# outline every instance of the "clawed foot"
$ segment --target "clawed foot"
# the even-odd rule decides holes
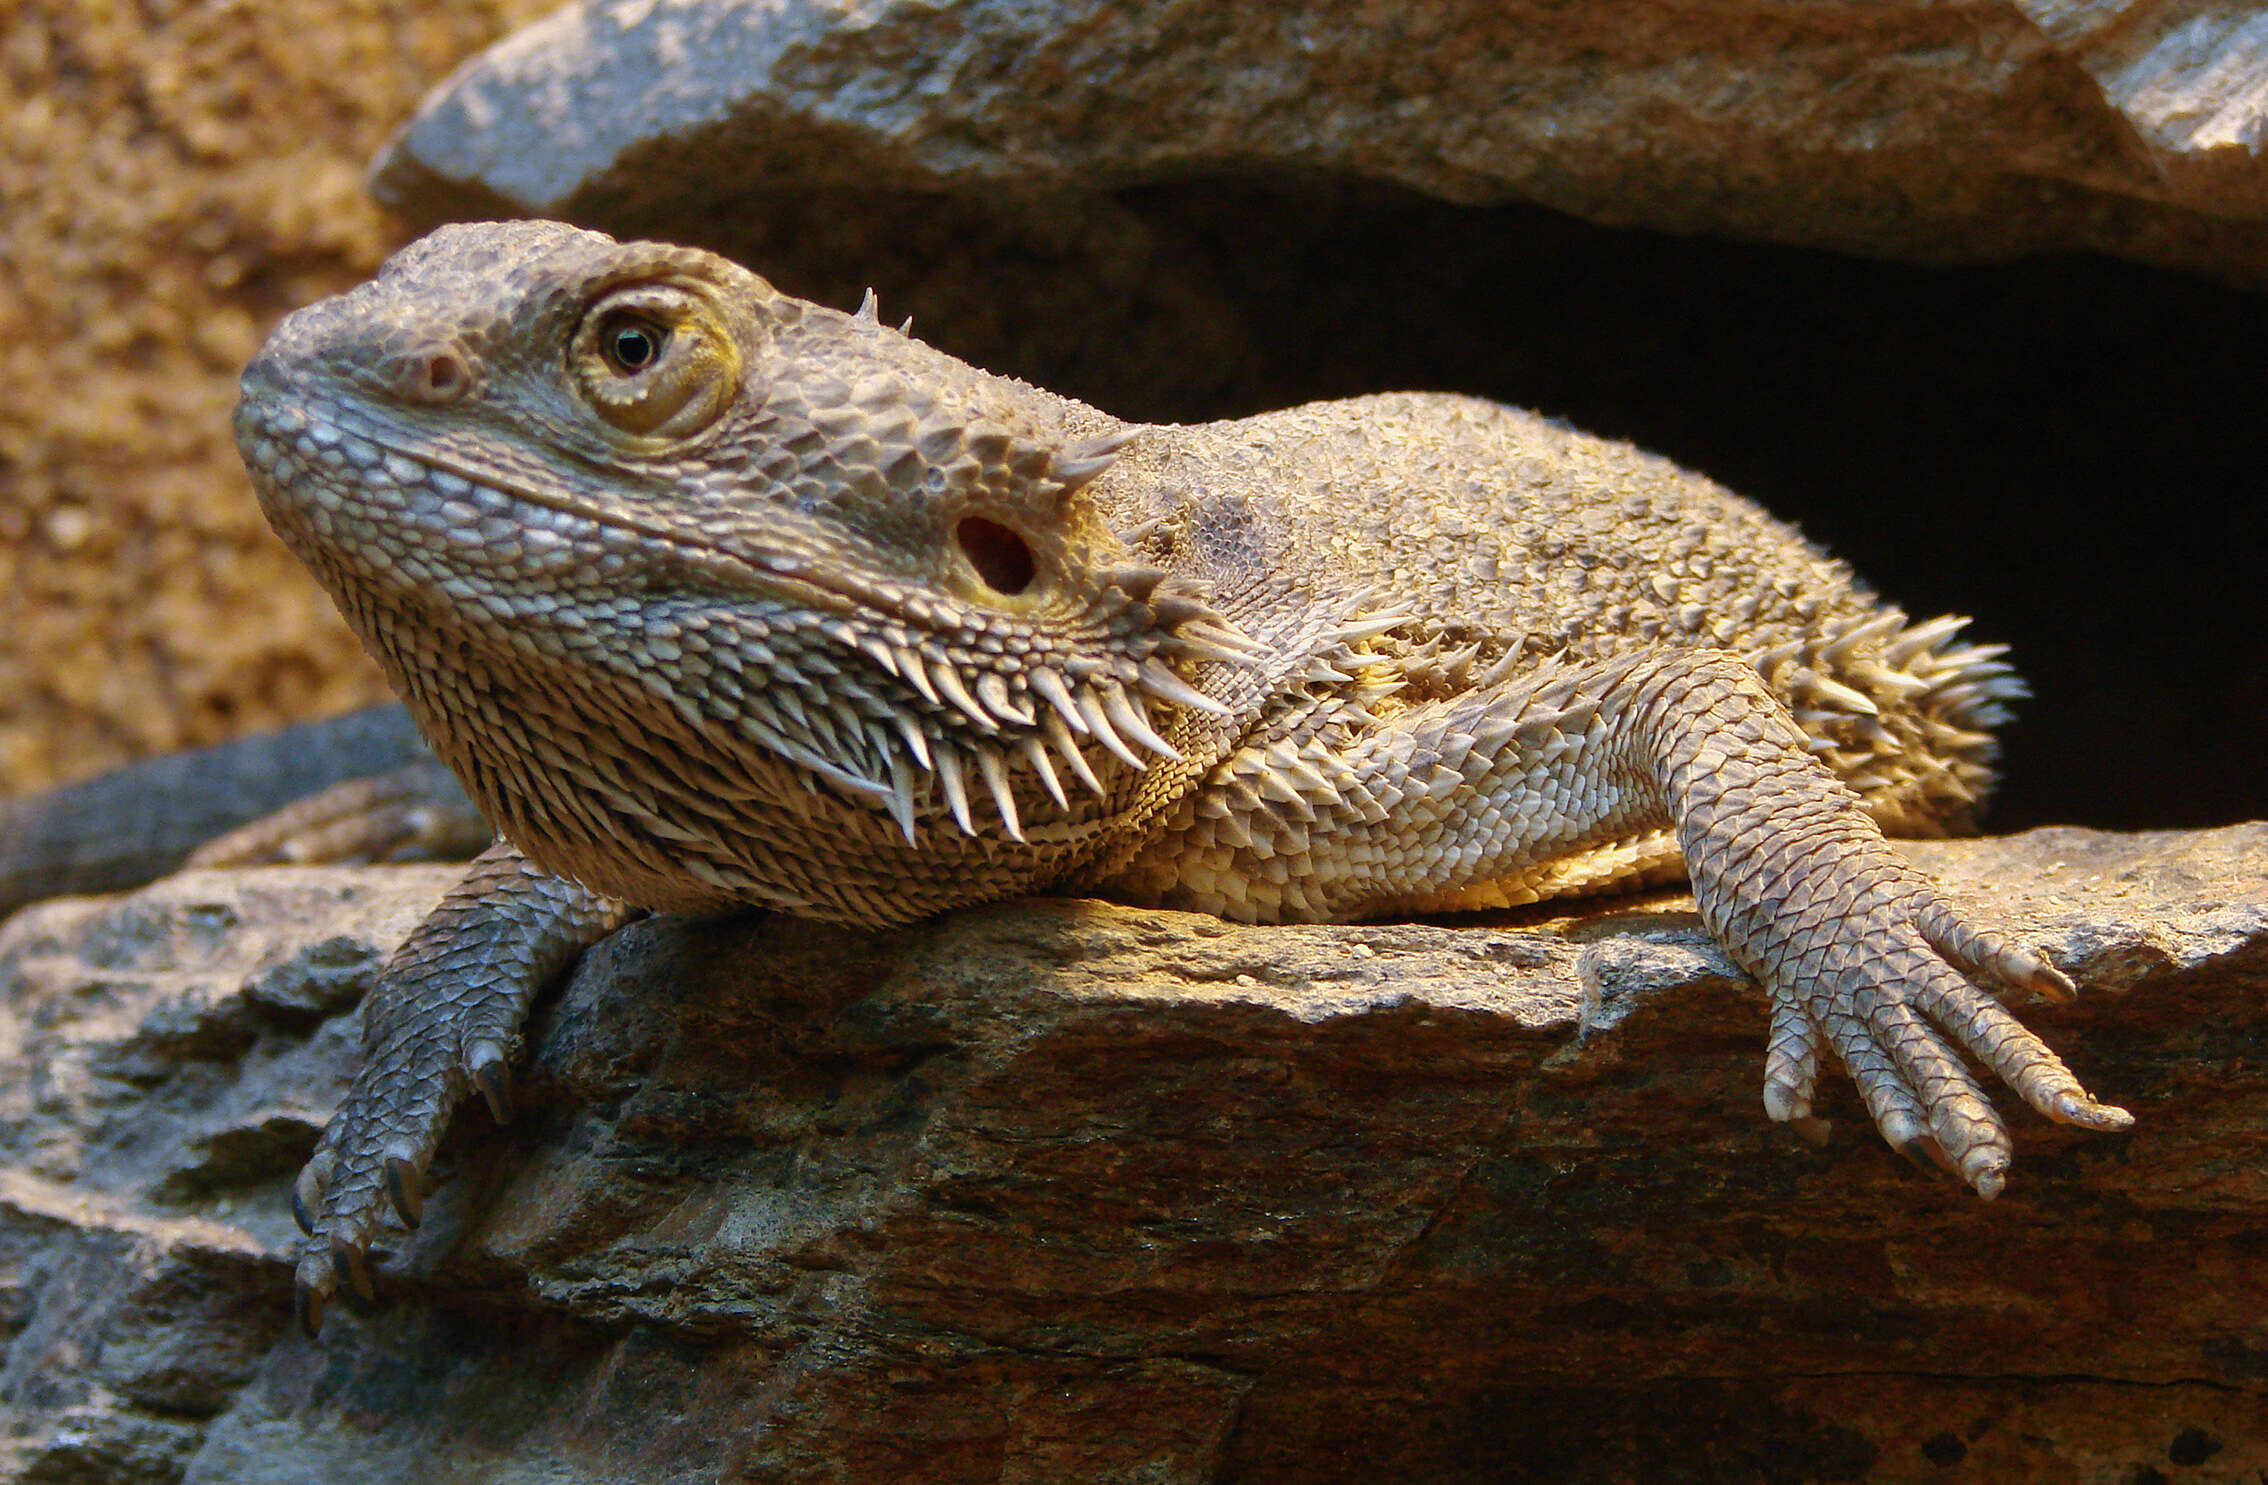
[[[423,1212],[427,1170],[454,1105],[477,1088],[500,1121],[511,1116],[510,1057],[536,988],[630,915],[624,905],[542,872],[502,843],[476,857],[465,877],[392,956],[363,1005],[365,1056],[347,1096],[294,1185],[294,1214],[309,1236],[296,1269],[301,1323],[313,1333],[331,1296],[367,1301],[376,1298],[366,1254],[387,1206],[413,1228]]]
[[[1765,976],[1775,1003],[1763,1096],[1768,1115],[1815,1141],[1824,1137],[1826,1122],[1813,1115],[1813,1098],[1823,1051],[1831,1047],[1848,1068],[1883,1138],[1917,1164],[1950,1172],[1988,1199],[2002,1191],[2013,1149],[2008,1129],[1959,1054],[1964,1050],[2049,1119],[2107,1133],[2128,1128],[2133,1116],[2092,1098],[2054,1052],[1962,973],[2004,981],[2060,1001],[2075,993],[2070,980],[2036,953],[1969,926],[1943,896],[1916,875],[1902,872],[1819,931],[1794,937]]]
[[[451,1044],[446,1024],[428,1035],[394,1043],[364,1067],[294,1182],[289,1207],[308,1239],[297,1264],[297,1315],[308,1336],[321,1329],[324,1310],[334,1296],[356,1309],[374,1305],[379,1294],[370,1276],[370,1245],[388,1208],[411,1230],[424,1216],[427,1174],[454,1105],[474,1087],[500,1123],[513,1118],[513,1079],[506,1045],[485,1037],[466,1048]]]
[[[470,1050],[460,1065],[426,1067],[398,1080],[361,1076],[297,1177],[292,1194],[293,1216],[308,1238],[297,1264],[295,1309],[304,1331],[313,1337],[333,1296],[361,1311],[378,1300],[367,1253],[388,1207],[408,1230],[417,1227],[423,1215],[429,1165],[452,1108],[468,1082],[480,1092],[500,1122],[511,1115],[511,1082],[503,1047],[491,1043]]]

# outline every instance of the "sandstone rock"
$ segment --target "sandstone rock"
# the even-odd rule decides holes
[[[1389,182],[1462,203],[1531,201],[1615,225],[1703,231],[1938,261],[2084,247],[2268,283],[2268,21],[2235,0],[2001,0],[1997,3],[1710,7],[1635,0],[1577,7],[1468,0],[1412,8],[1353,1],[1171,5],[689,0],[668,4],[586,0],[492,48],[428,99],[376,168],[378,195],[423,219],[504,212],[609,221],[698,223],[762,187],[914,189],[989,198],[1216,175],[1316,175]]]
[[[1762,1011],[1671,894],[1503,921],[1263,929],[1068,900],[1008,904],[885,936],[789,923],[648,921],[599,947],[538,1019],[516,1125],[464,1112],[426,1221],[383,1265],[384,1314],[335,1317],[314,1343],[288,1329],[286,1184],[348,1072],[358,988],[450,878],[448,868],[182,875],[126,899],[58,901],[20,913],[0,935],[0,1305],[7,1322],[0,1473],[29,1481],[1304,1481],[1404,1479],[2250,1479],[2268,1464],[2268,1280],[2257,1260],[2267,1202],[2268,824],[2191,835],[2109,836],[2066,830],[1914,849],[1947,884],[2037,937],[2089,987],[2077,1004],[2026,1012],[2096,1089],[2138,1113],[2130,1136],[2091,1138],[2018,1115],[2020,1162],[2008,1195],[1989,1206],[1897,1162],[1838,1088],[1836,1138],[1815,1150],[1771,1130],[1757,1107]]]
[[[400,235],[361,192],[364,161],[422,90],[469,52],[550,8],[552,0],[389,0],[383,5],[278,0],[256,5],[134,5],[91,2],[0,6],[0,300],[0,442],[0,793],[31,789],[127,760],[384,698],[383,680],[259,516],[228,430],[239,371],[282,313],[366,277]]]
[[[2202,203],[2214,214],[2257,218],[2268,212],[2268,14],[2251,4],[2190,0],[2014,0],[2018,7],[2064,54],[2083,67],[2143,147],[2171,197]]]

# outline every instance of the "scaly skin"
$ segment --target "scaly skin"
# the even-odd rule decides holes
[[[292,316],[246,373],[237,430],[265,509],[387,669],[423,731],[509,845],[499,845],[386,968],[366,1010],[367,1061],[299,1183],[307,1323],[342,1281],[368,1295],[366,1252],[386,1204],[414,1222],[427,1165],[451,1107],[476,1085],[501,1103],[504,1067],[535,985],[634,908],[705,912],[749,904],[874,926],[1028,891],[1065,888],[1267,922],[1498,905],[1690,876],[1707,925],[1773,998],[1765,1096],[1770,1115],[1805,1128],[1824,1051],[1850,1069],[1885,1138],[1993,1195],[2005,1181],[2010,1138],[1960,1055],[1965,1050],[2047,1116],[2104,1130],[2125,1126],[1962,970],[2061,996],[2070,984],[2035,954],[1969,925],[1882,838],[1962,829],[1991,777],[1992,727],[2019,688],[1994,649],[1962,643],[1954,619],[1912,625],[1789,529],[1699,476],[1523,413],[1456,396],[1377,396],[1195,427],[1145,427],[969,367],[877,323],[797,301],[711,254],[524,222],[447,228],[396,256],[375,283]]]

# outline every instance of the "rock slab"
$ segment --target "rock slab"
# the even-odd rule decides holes
[[[1769,1127],[1757,1105],[1764,1014],[1674,894],[1492,921],[1260,929],[1066,899],[1002,905],[886,936],[775,922],[647,920],[592,951],[534,1025],[519,1121],[501,1132],[471,1108],[448,1143],[425,1225],[382,1264],[383,1313],[335,1316],[314,1342],[289,1327],[286,1185],[347,1078],[369,974],[449,881],[450,868],[185,874],[126,898],[58,900],[16,915],[0,940],[0,1475],[31,1482],[446,1482],[2252,1479],[2268,1464],[2268,823],[2178,836],[2060,831],[1914,849],[1949,887],[2038,939],[2088,987],[2077,1004],[2025,1012],[2095,1089],[2140,1116],[2127,1137],[2089,1137],[2019,1114],[2015,1180],[1992,1205],[1905,1167],[1873,1140],[1845,1087],[1831,1095],[1836,1138],[1815,1150]]]
[[[2224,274],[2258,286],[2268,231],[2268,18],[2241,0],[1990,0],[1803,5],[1615,0],[1602,4],[1239,0],[1202,5],[1006,0],[586,0],[499,43],[430,95],[375,168],[379,198],[425,221],[510,212],[685,235],[763,189],[923,190],[979,199],[1087,192],[1200,176],[1330,177],[1385,182],[1460,203],[1535,202],[1603,224],[1728,235],[1933,261],[2082,248]]]

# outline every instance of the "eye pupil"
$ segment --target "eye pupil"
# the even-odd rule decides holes
[[[605,354],[615,370],[624,374],[634,374],[645,369],[659,359],[667,340],[667,330],[642,321],[629,320],[606,328],[603,339]]]
[[[740,384],[738,347],[728,315],[701,288],[666,282],[635,282],[617,288],[586,309],[558,347],[563,362],[555,369],[564,389],[613,434],[637,438],[642,449],[705,430],[730,407]]]

